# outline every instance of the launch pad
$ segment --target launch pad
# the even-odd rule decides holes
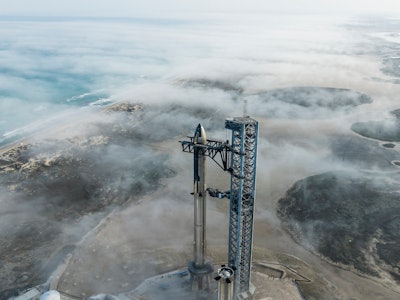
[[[228,261],[228,267],[235,272],[226,284],[233,284],[229,299],[252,299],[254,289],[250,282],[253,238],[255,188],[258,128],[258,121],[246,116],[225,120],[225,128],[232,131],[231,143],[207,139],[203,126],[199,124],[189,141],[181,141],[183,152],[193,153],[194,186],[193,190],[194,202],[194,260],[189,263],[188,269],[193,283],[193,289],[206,289],[209,284],[209,277],[213,270],[210,264],[205,262],[206,250],[206,186],[205,181],[206,171],[206,157],[210,157],[225,171],[229,172],[231,179],[229,196],[230,202]]]
[[[176,299],[199,300],[205,300],[230,299],[233,294],[233,285],[225,280],[233,277],[228,267],[219,268],[218,264],[213,267],[222,273],[222,279],[218,282],[214,280],[210,283],[209,289],[203,290],[193,291],[191,287],[191,276],[187,269],[183,268],[147,279],[134,290],[130,293],[126,293],[116,296],[120,300],[135,300],[152,299],[163,300]],[[253,265],[253,279],[255,286],[255,293],[252,299],[281,299],[302,300],[306,299],[301,294],[297,285],[297,281],[304,281],[309,280],[297,274],[292,274],[286,266],[277,264],[270,264],[263,262],[255,262]],[[221,281],[222,285],[217,284]]]
[[[164,258],[158,253],[153,255],[158,258],[144,268],[144,261],[138,253],[132,256],[132,244],[118,248],[124,253],[115,253],[117,261],[125,261],[120,272],[115,273],[112,277],[104,273],[107,263],[101,255],[101,262],[89,263],[97,256],[93,254],[101,250],[102,243],[109,240],[104,237],[119,231],[113,226],[119,227],[123,215],[130,219],[141,212],[138,206],[132,207],[132,211],[126,210],[117,213],[119,221],[115,224],[107,222],[93,233],[92,243],[87,243],[85,251],[81,251],[79,258],[71,259],[66,270],[63,271],[54,287],[60,292],[62,300],[84,298],[89,294],[84,287],[80,287],[78,275],[84,276],[85,270],[82,254],[87,250],[87,263],[94,269],[95,275],[91,279],[93,283],[102,282],[103,286],[115,281],[126,291],[115,296],[102,294],[90,297],[91,300],[121,299],[200,299],[225,300],[264,299],[266,295],[272,295],[269,284],[270,274],[256,271],[252,260],[253,246],[253,236],[256,158],[258,125],[257,121],[247,117],[226,120],[225,127],[232,131],[232,142],[206,139],[204,128],[199,124],[189,142],[181,142],[183,151],[194,154],[194,179],[193,183],[194,215],[193,221],[194,229],[193,260],[189,260],[187,268],[180,268],[177,257],[183,258],[175,250]],[[211,256],[207,257],[206,240],[206,198],[208,191],[211,196],[230,199],[229,228],[229,238],[220,237],[229,241],[227,258],[226,248],[217,250],[218,259],[213,245]],[[225,171],[231,175],[231,191],[222,193],[215,189],[208,189],[205,183],[205,169],[206,157],[210,157]],[[281,292],[293,291],[298,295],[297,287],[293,279],[289,278],[280,283],[287,285]],[[277,299],[302,299],[295,296],[282,296]],[[138,282],[133,290],[126,288],[134,282]],[[154,273],[156,265],[162,265],[162,269]],[[70,273],[69,268],[74,268],[78,272]],[[113,241],[118,245],[125,245],[120,241]],[[283,272],[276,271],[268,273],[281,274]],[[250,283],[250,271],[254,277]],[[138,266],[132,268],[137,259]],[[221,264],[211,264],[212,260]],[[275,277],[271,282],[275,284]],[[79,295],[73,295],[78,291]]]

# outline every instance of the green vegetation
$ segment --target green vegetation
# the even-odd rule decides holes
[[[391,120],[379,121],[360,122],[354,123],[350,128],[355,132],[363,136],[383,141],[396,142],[400,142],[400,121],[396,119],[389,119]]]
[[[395,142],[400,142],[400,108],[390,112],[390,114],[395,118],[379,121],[360,122],[354,123],[350,128],[355,132],[365,137],[371,138],[382,141]],[[384,147],[389,148],[394,148],[396,145],[389,143],[383,145]]]
[[[319,107],[326,108],[333,111],[345,108],[354,107],[362,104],[371,103],[372,101],[371,97],[361,93],[347,89],[316,87],[292,87],[294,88],[275,89],[262,94],[261,97],[267,101],[271,101],[276,100],[308,108],[317,108]]]
[[[400,77],[400,67],[399,69],[400,62],[400,58],[398,57],[389,57],[383,59],[383,66],[381,69],[381,71],[385,74],[390,75],[388,76]]]
[[[350,173],[344,172],[329,172],[309,177],[296,183],[278,203],[278,214],[294,237],[306,246],[310,246],[323,256],[334,262],[352,266],[364,273],[371,275],[378,276],[377,268],[366,261],[365,252],[382,260],[387,264],[394,267],[400,264],[399,244],[400,238],[400,197],[397,186],[383,176]],[[371,245],[373,237],[377,240],[376,247],[376,253],[371,253]],[[390,179],[395,179],[392,174]],[[398,269],[394,273],[398,275]]]

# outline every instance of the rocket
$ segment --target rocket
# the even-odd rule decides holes
[[[193,188],[194,210],[194,232],[193,255],[193,260],[189,262],[188,267],[191,277],[192,290],[202,290],[205,288],[209,290],[210,286],[210,276],[213,271],[213,266],[206,259],[206,185],[205,180],[206,172],[205,167],[208,150],[207,140],[205,131],[202,125],[198,124],[190,144],[193,152],[194,165]]]
[[[205,178],[206,172],[205,168],[206,158],[204,154],[205,149],[200,146],[207,143],[205,130],[201,124],[198,124],[194,134],[193,144],[194,142],[194,182],[193,192],[194,198],[194,267],[197,269],[202,269],[205,263],[206,241],[206,187]]]

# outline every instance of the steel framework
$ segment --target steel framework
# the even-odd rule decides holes
[[[255,185],[256,181],[256,164],[258,132],[258,122],[248,117],[242,118],[234,118],[225,122],[225,128],[232,130],[231,159],[230,219],[229,234],[228,264],[235,267],[234,299],[238,299],[239,295],[243,295],[244,299],[246,294],[250,296],[251,265],[252,257],[252,247],[254,216]]]
[[[189,137],[191,141],[180,141],[182,145],[182,151],[190,153],[197,153],[202,156],[207,156],[211,158],[224,170],[230,172],[231,176],[230,199],[229,245],[228,246],[228,266],[235,270],[233,295],[235,299],[247,299],[252,297],[250,279],[251,281],[252,243],[253,237],[256,172],[257,147],[258,139],[258,122],[250,117],[239,117],[225,120],[225,128],[232,131],[232,135],[231,146],[228,141],[224,142],[216,140],[211,140],[207,139],[205,144],[197,144],[194,137]],[[227,157],[230,152],[230,159]],[[219,158],[221,162],[216,159]]]
[[[187,136],[191,141],[180,141],[182,147],[182,151],[189,153],[194,153],[196,148],[200,155],[207,156],[214,160],[217,164],[219,166],[225,171],[229,171],[229,165],[228,154],[230,151],[230,147],[228,141],[224,142],[220,140],[207,139],[205,144],[198,144],[194,142],[194,136]],[[218,161],[217,158],[220,158],[221,162]]]

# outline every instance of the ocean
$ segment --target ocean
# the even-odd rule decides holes
[[[365,72],[372,61],[360,59],[359,53],[374,54],[380,58],[386,54],[370,48],[361,32],[367,30],[369,38],[381,39],[382,46],[385,41],[395,43],[398,39],[394,24],[399,20],[391,19],[389,29],[384,32],[380,31],[381,23],[363,23],[355,19],[305,15],[247,14],[188,15],[165,19],[151,18],[114,19],[110,18],[0,17],[0,147],[31,135],[50,126],[55,126],[59,120],[68,118],[78,112],[95,110],[114,102],[126,100],[140,102],[174,101],[179,97],[188,99],[179,101],[202,101],[199,90],[193,98],[193,91],[183,90],[180,95],[170,94],[166,85],[181,83],[191,79],[209,82],[227,82],[250,94],[275,88],[310,85],[316,86],[343,87],[357,76],[374,76]],[[228,91],[212,95],[216,99],[231,96]],[[349,58],[355,74],[351,74],[344,66]],[[336,64],[343,58],[343,65]],[[207,98],[209,90],[204,89]],[[355,35],[355,27],[360,34]],[[228,113],[233,109],[226,107]]]
[[[27,139],[30,146],[17,147],[1,156],[0,196],[0,299],[7,299],[17,292],[44,282],[68,252],[73,251],[71,259],[59,278],[58,289],[79,298],[102,293],[127,291],[137,286],[142,279],[165,267],[171,271],[171,262],[184,266],[192,248],[193,200],[190,194],[193,187],[193,158],[181,152],[180,140],[185,140],[201,121],[210,139],[228,140],[231,133],[223,127],[226,118],[249,115],[260,123],[257,149],[257,190],[255,246],[278,254],[283,250],[300,261],[297,268],[307,265],[307,277],[323,279],[307,283],[305,291],[320,299],[332,299],[340,295],[347,299],[398,299],[399,286],[398,253],[400,206],[398,188],[399,147],[398,124],[400,84],[399,18],[348,18],[318,15],[259,13],[182,15],[166,18],[64,18],[0,17],[0,147]],[[211,248],[226,249],[229,214],[226,205],[209,199],[207,223]],[[293,207],[295,193],[310,209],[294,209],[295,214],[305,213],[297,220],[306,244],[303,251],[283,227],[276,210],[280,198],[289,195],[287,212]],[[221,171],[209,158],[207,176],[209,188],[229,189],[229,173]],[[339,273],[308,251],[310,244],[325,257],[330,254],[335,262],[348,264]],[[366,265],[383,276],[372,279],[354,274],[356,267],[364,273]],[[114,102],[140,104],[140,109],[118,109],[130,105],[104,109]],[[278,261],[287,263],[286,256],[272,254]]]
[[[159,43],[156,47],[151,43],[156,42],[157,34],[151,34],[152,30],[156,32],[160,26],[164,29],[181,26],[182,22],[140,19],[109,19],[14,17],[0,17],[0,146],[4,146],[30,135],[49,126],[54,126],[60,120],[84,109],[90,110],[97,109],[115,101],[114,92],[139,81],[159,78],[162,74],[163,65],[168,64],[166,47],[159,49]]]

